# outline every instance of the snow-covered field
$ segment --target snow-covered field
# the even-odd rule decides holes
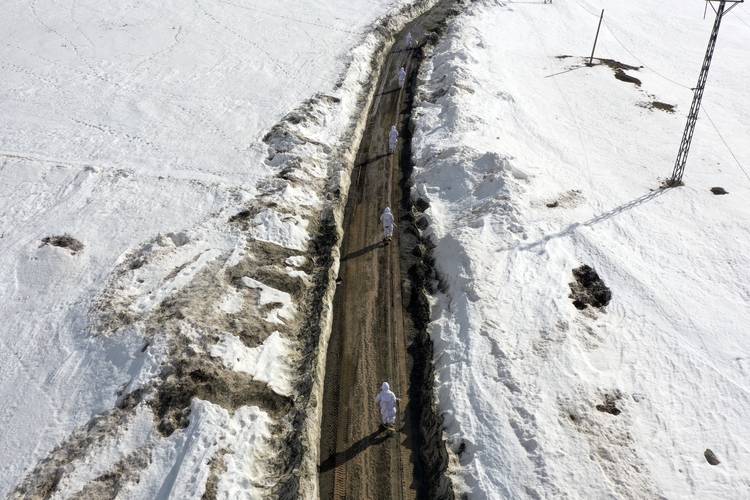
[[[750,177],[740,168],[750,162],[750,11],[742,4],[724,20],[698,125],[682,188],[659,191],[660,180],[670,175],[713,20],[712,12],[703,20],[703,2],[679,0],[557,0],[547,5],[539,2],[481,1],[451,23],[422,72],[415,120],[416,192],[428,199],[437,266],[448,288],[434,300],[432,335],[436,345],[439,396],[450,446],[458,455],[453,481],[473,498],[750,498],[750,336],[750,261],[747,250],[750,239]],[[592,265],[612,291],[612,300],[604,309],[577,310],[569,297],[573,267]],[[601,8],[606,12],[596,56],[638,67],[623,72],[641,81],[640,85],[615,78],[615,62],[585,67]],[[654,100],[676,106],[674,113],[651,107]],[[711,466],[703,454],[712,449],[721,464]],[[716,197],[709,188],[723,186],[730,194]]]
[[[279,483],[284,417],[293,400],[304,298],[310,293],[312,262],[306,256],[325,198],[326,185],[337,177],[336,147],[357,116],[372,69],[371,60],[388,29],[373,35],[374,21],[416,2],[407,0],[291,1],[224,0],[99,2],[91,0],[6,1],[0,21],[0,303],[0,471],[0,496],[95,496],[104,492],[134,498],[196,498],[207,492],[226,498],[265,496]],[[67,235],[74,239],[53,240],[42,246],[43,238]]]

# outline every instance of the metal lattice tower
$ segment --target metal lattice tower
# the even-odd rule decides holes
[[[715,49],[718,33],[723,16],[738,4],[744,2],[744,0],[707,0],[716,13],[716,16],[701,70],[697,85],[694,90],[694,95],[687,121],[671,178],[667,182],[668,185],[672,186],[681,184],[689,151],[697,120],[712,58]],[[733,4],[726,10],[727,3]],[[719,3],[718,7],[714,7],[714,2]]]

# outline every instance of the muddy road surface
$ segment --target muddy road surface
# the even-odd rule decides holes
[[[327,354],[320,456],[320,499],[403,499],[424,497],[426,477],[415,447],[420,445],[417,422],[408,399],[422,388],[409,386],[414,361],[408,353],[415,331],[402,296],[402,288],[408,284],[406,265],[400,260],[401,224],[405,210],[401,205],[402,163],[408,160],[407,130],[414,77],[421,59],[419,48],[405,48],[405,34],[410,31],[419,46],[446,18],[448,4],[439,5],[416,19],[404,29],[384,63],[354,168],[345,216],[338,289],[334,301],[334,320]],[[379,429],[380,415],[374,400],[383,381],[388,381],[400,401],[396,429],[391,431]],[[393,240],[385,244],[379,217],[386,206],[392,209],[397,225]],[[388,135],[392,125],[396,125],[400,133],[398,150],[388,155]],[[403,88],[399,88],[398,71],[403,66],[409,75]]]

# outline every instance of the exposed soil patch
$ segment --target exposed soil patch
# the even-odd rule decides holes
[[[105,440],[115,429],[119,429],[127,425],[130,412],[116,408],[111,411],[94,417],[89,423],[76,430],[72,435],[40,461],[8,497],[15,500],[34,498],[35,499],[49,499],[57,489],[60,482],[66,473],[72,470],[74,461],[82,459],[96,444]]]
[[[652,101],[651,104],[652,104],[652,108],[655,109],[661,110],[670,113],[674,113],[675,109],[675,105],[670,104],[662,102],[663,101]]]
[[[230,411],[246,405],[257,405],[269,410],[272,415],[278,416],[291,408],[292,400],[268,390],[266,384],[254,380],[250,375],[232,371],[215,366],[209,361],[199,358],[178,360],[165,376],[165,381],[159,385],[157,395],[150,403],[159,421],[157,428],[163,435],[168,436],[178,429],[188,427],[191,401],[195,397],[212,402]]]
[[[602,64],[609,67],[614,71],[619,70],[627,70],[636,71],[640,70],[643,66],[635,66],[623,63],[619,61],[611,59],[603,58],[594,58],[595,61],[598,61],[598,64]]]
[[[643,460],[633,437],[633,422],[627,412],[616,406],[625,402],[625,395],[617,389],[606,391],[599,390],[597,398],[603,398],[603,402],[595,406],[591,402],[592,394],[581,386],[571,398],[560,398],[561,418],[580,434],[582,446],[590,448],[589,458],[597,464],[604,475],[613,487],[613,496],[617,498],[660,498],[659,492]],[[599,411],[613,416],[599,415]]]
[[[227,451],[226,449],[222,449],[215,454],[208,462],[209,470],[209,477],[207,480],[204,493],[201,498],[201,500],[217,500],[219,478],[227,470],[225,458]]]
[[[573,304],[577,309],[582,310],[589,306],[600,308],[604,307],[610,302],[612,295],[611,291],[604,283],[594,269],[587,265],[583,265],[572,270],[576,281],[569,284],[572,293],[568,296],[573,300]]]
[[[597,404],[596,407],[597,411],[608,413],[615,416],[621,414],[621,409],[617,408],[616,403],[621,397],[617,394],[612,395],[610,394],[605,394],[605,398],[603,404]]]
[[[113,466],[111,470],[101,475],[89,483],[80,491],[71,498],[77,500],[104,499],[115,499],[125,485],[138,481],[138,472],[147,467],[150,462],[150,451],[146,448],[141,448],[128,455]]]
[[[640,88],[642,82],[638,79],[626,73],[625,71],[637,71],[643,67],[630,65],[611,59],[594,58],[598,65],[599,64],[607,66],[613,70],[615,78],[626,83],[631,83]]]
[[[715,195],[723,195],[730,194],[724,188],[720,187],[713,187],[709,190]]]
[[[78,240],[67,234],[59,236],[50,236],[43,238],[41,246],[49,245],[68,249],[74,255],[83,250],[84,244]]]
[[[232,216],[228,220],[228,222],[232,223],[241,221],[245,221],[253,217],[254,213],[250,210],[245,209]]]
[[[414,206],[417,211],[421,212],[425,212],[430,206],[429,202],[426,200],[422,198],[418,198],[418,199],[414,201]]]
[[[664,179],[662,183],[661,184],[660,188],[664,189],[665,188],[679,187],[684,186],[684,182],[681,180],[674,180],[670,178],[668,179]]]
[[[641,107],[651,110],[657,109],[669,113],[675,113],[675,105],[669,104],[661,101],[653,100],[651,101],[644,102],[637,104]]]
[[[544,205],[548,208],[568,208],[576,206],[582,198],[582,192],[577,189],[571,189],[561,194],[556,198],[552,200],[547,201]]]
[[[712,450],[707,448],[704,452],[704,456],[707,462],[712,465],[719,465],[720,463],[719,459],[717,458],[715,454]]]
[[[619,80],[627,83],[631,83],[639,87],[641,86],[641,82],[639,79],[632,76],[626,73],[620,69],[616,69],[614,75],[615,73],[615,78]]]

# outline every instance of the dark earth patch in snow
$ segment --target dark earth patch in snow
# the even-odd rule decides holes
[[[456,451],[457,455],[461,456],[466,450],[466,443],[465,441],[461,441]]]
[[[45,457],[36,466],[15,489],[9,498],[18,499],[38,498],[43,499],[51,498],[63,477],[73,469],[73,462],[82,459],[99,443],[103,441],[117,429],[124,428],[127,424],[130,413],[120,408],[116,408],[108,412],[95,416],[85,425],[79,428],[68,438]]]
[[[613,395],[609,394],[605,394],[604,403],[596,405],[596,409],[601,412],[605,412],[615,416],[621,414],[621,409],[617,408],[616,403],[620,398],[619,394],[615,394]]]
[[[622,69],[616,69],[615,72],[615,78],[619,80],[627,83],[631,83],[639,87],[641,86],[641,82],[639,79],[627,74]]]
[[[669,113],[675,113],[675,105],[669,104],[661,101],[653,100],[652,101],[642,102],[638,104],[641,107],[651,110],[657,109]]]
[[[712,450],[707,448],[704,453],[704,456],[707,462],[712,465],[719,465],[720,463],[719,459],[717,458],[715,454]]]
[[[668,188],[679,187],[684,186],[684,182],[681,180],[674,180],[670,178],[663,180],[660,185],[660,189],[664,189]]]
[[[635,66],[623,63],[619,61],[611,59],[603,58],[593,58],[600,64],[606,65],[615,71],[618,70],[626,70],[637,71],[644,66]]]
[[[109,471],[99,476],[90,482],[72,498],[81,499],[116,499],[123,487],[129,483],[134,483],[138,481],[138,471],[147,467],[151,460],[150,451],[146,448],[140,448],[129,454],[112,466]]]
[[[228,219],[228,222],[233,223],[233,222],[244,221],[250,219],[253,215],[252,211],[245,209],[232,216]]]
[[[81,251],[84,247],[83,243],[67,234],[64,234],[59,236],[50,236],[43,238],[41,246],[49,245],[68,249],[74,255]]]
[[[548,208],[569,208],[577,205],[582,197],[581,191],[577,189],[571,189],[561,194],[555,199],[549,201],[544,204]]]
[[[423,198],[418,198],[414,203],[414,205],[417,211],[421,212],[425,212],[430,206],[429,201],[428,201]]]
[[[709,190],[715,195],[723,195],[730,194],[724,188],[720,187],[713,187]]]
[[[633,84],[640,87],[642,81],[624,72],[627,71],[637,71],[642,67],[630,65],[611,59],[595,58],[597,64],[601,64],[607,66],[613,70],[615,78],[622,81]]]
[[[277,417],[282,413],[288,412],[292,405],[291,399],[268,390],[266,384],[253,379],[251,375],[231,371],[211,361],[198,357],[193,357],[175,361],[164,375],[165,381],[158,386],[157,396],[150,403],[159,421],[157,428],[165,437],[171,435],[174,431],[188,426],[191,402],[194,397],[211,402],[229,410],[233,410],[243,406],[256,405],[268,410]]]
[[[573,300],[573,304],[577,309],[582,310],[589,306],[600,308],[605,306],[610,302],[612,295],[611,291],[604,283],[594,269],[587,265],[583,265],[572,270],[576,281],[568,283],[572,293],[568,296]]]
[[[225,449],[222,449],[215,454],[208,462],[209,472],[209,476],[206,483],[205,490],[200,500],[214,500],[218,498],[218,489],[219,479],[222,474],[226,472],[227,466],[224,456],[229,452]]]

